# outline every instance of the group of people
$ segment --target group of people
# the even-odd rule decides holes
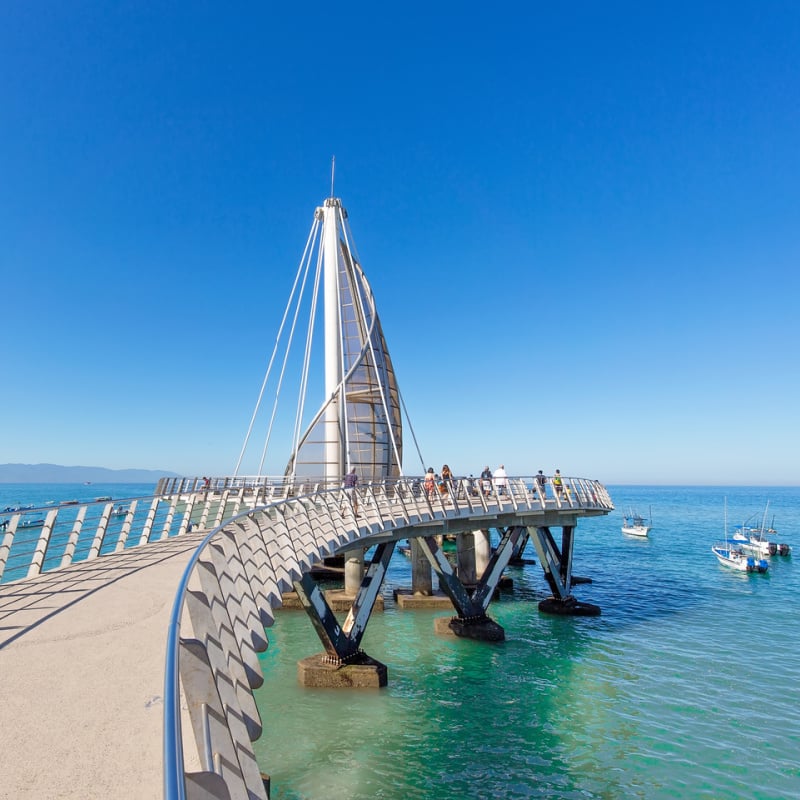
[[[477,495],[480,490],[486,497],[494,490],[499,495],[505,495],[508,491],[508,476],[502,463],[493,473],[488,465],[484,467],[477,484],[472,474],[463,482],[470,494]],[[432,467],[427,468],[423,481],[423,488],[428,498],[433,498],[437,492],[442,495],[453,494],[456,490],[456,481],[448,464],[444,464],[438,476]],[[344,488],[351,501],[354,514],[358,516],[358,500],[355,490],[358,483],[358,478],[355,466],[346,473],[344,480]],[[565,489],[560,470],[556,469],[550,481],[557,499],[561,499]],[[540,468],[535,478],[536,486],[542,498],[545,497],[548,478]]]
[[[484,467],[478,480],[471,475],[462,481],[471,495],[476,495],[481,491],[486,497],[494,491],[499,495],[507,495],[509,488],[508,478],[504,465],[500,464],[493,472],[488,465]],[[449,466],[444,463],[440,475],[437,475],[432,467],[428,468],[423,483],[426,494],[430,497],[434,496],[437,490],[443,495],[456,489],[456,481]],[[565,487],[559,468],[550,480],[555,496],[560,499],[563,495]],[[545,495],[548,478],[540,469],[535,477],[538,489],[543,498]]]
[[[560,500],[564,490],[564,484],[561,475],[560,470],[556,469],[551,481],[555,495]],[[535,478],[536,484],[543,499],[545,496],[546,486],[548,479],[540,468]]]

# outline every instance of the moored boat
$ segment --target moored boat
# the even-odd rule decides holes
[[[731,542],[727,541],[715,544],[711,548],[718,561],[723,565],[741,571],[763,573],[767,573],[769,566],[769,562],[765,559],[746,554],[741,548],[734,545]]]
[[[729,568],[750,573],[767,573],[770,564],[766,559],[745,553],[741,546],[741,542],[734,543],[728,538],[727,515],[727,503],[725,503],[724,541],[716,543],[710,548],[720,564]]]
[[[647,537],[651,528],[650,519],[643,517],[631,509],[627,515],[623,515],[623,523],[621,530],[623,534],[642,537]]]
[[[771,525],[767,526],[766,521],[769,504],[767,501],[760,528],[751,524],[755,514],[749,518],[740,526],[736,528],[731,538],[734,543],[744,551],[761,557],[765,557],[778,555],[787,556],[791,554],[791,548],[788,544],[772,541],[769,537],[777,534],[774,525],[774,517]]]

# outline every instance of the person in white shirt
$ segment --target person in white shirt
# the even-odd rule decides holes
[[[494,471],[494,483],[498,494],[505,494],[507,489],[507,484],[508,484],[506,472],[502,464]]]

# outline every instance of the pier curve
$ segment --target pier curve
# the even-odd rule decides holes
[[[489,528],[572,526],[582,517],[606,514],[614,507],[604,487],[593,480],[566,479],[572,490],[560,498],[539,495],[528,478],[511,478],[506,493],[473,494],[464,486],[455,486],[449,496],[426,496],[419,479],[406,478],[358,487],[359,517],[346,506],[352,499],[342,489],[304,487],[302,492],[263,492],[246,486],[204,492],[181,482],[162,487],[157,501],[169,509],[175,532],[155,541],[133,526],[123,534],[140,544],[112,552],[93,546],[84,560],[0,585],[0,664],[7,687],[15,689],[5,701],[5,724],[0,731],[3,772],[0,798],[82,798],[105,795],[121,798],[267,797],[267,791],[250,745],[262,731],[251,690],[261,682],[257,654],[267,646],[267,632],[282,596],[320,559],[358,545],[370,547],[403,539]],[[47,548],[29,548],[46,570],[57,542],[53,535]],[[154,500],[142,504],[145,531],[163,529],[152,525]],[[85,525],[83,532],[95,541],[99,535]]]
[[[256,761],[251,742],[259,737],[262,724],[251,693],[261,682],[247,667],[256,652],[265,649],[264,634],[281,602],[281,592],[300,586],[310,567],[323,558],[362,545],[365,549],[409,538],[422,538],[492,527],[505,528],[507,532],[531,528],[547,531],[558,524],[572,533],[578,518],[606,514],[614,508],[606,489],[595,480],[565,479],[568,489],[563,496],[547,498],[530,479],[511,478],[505,492],[472,492],[464,485],[454,485],[446,496],[421,492],[422,480],[403,478],[357,489],[359,515],[353,514],[352,499],[343,489],[327,489],[245,512],[216,529],[205,539],[184,571],[173,608],[167,650],[164,715],[164,798],[190,797],[269,797],[269,780]],[[333,622],[331,633],[339,637],[348,626],[358,625],[358,596],[344,625]],[[191,772],[184,762],[184,752],[195,752],[201,764],[200,772]],[[198,567],[207,575],[200,594],[189,588]],[[187,718],[194,736],[194,745],[187,738]],[[377,590],[369,573],[364,584]]]

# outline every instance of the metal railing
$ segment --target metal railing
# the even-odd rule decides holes
[[[19,507],[0,510],[0,582],[5,583],[30,577],[80,561],[118,552],[188,532],[215,528],[241,512],[292,497],[310,496],[336,489],[322,478],[281,478],[280,477],[165,478],[160,481],[154,495],[111,500],[102,499],[84,503],[66,502],[55,505]],[[544,509],[548,503],[558,508],[580,507],[590,502],[610,501],[610,497],[596,498],[599,483],[579,478],[564,478],[564,491],[558,497],[550,484],[546,494],[531,478],[507,478],[505,486],[495,481],[487,487],[477,478],[460,477],[444,483],[437,482],[435,491],[427,498],[435,509],[450,503],[464,504],[472,510],[485,507],[487,498],[498,498],[501,503],[514,505],[534,500]],[[367,483],[356,490],[363,498],[398,495],[420,497],[427,494],[423,476]]]
[[[156,495],[92,501],[83,503],[69,502],[39,507],[29,506],[0,510],[0,582],[4,583],[36,576],[41,573],[68,566],[72,563],[118,552],[201,528],[214,527],[240,510],[243,503],[252,508],[254,497],[249,504],[234,491],[212,496],[190,495]]]
[[[430,489],[422,476],[370,483],[349,492],[342,488],[323,488],[242,511],[220,523],[201,541],[180,579],[169,623],[164,700],[164,798],[175,800],[197,796],[267,798],[268,792],[251,745],[261,734],[261,721],[252,693],[262,680],[257,654],[267,647],[266,629],[272,624],[274,610],[282,604],[281,595],[315,563],[330,554],[356,546],[369,547],[370,537],[391,533],[402,538],[414,535],[414,528],[455,519],[467,524],[472,517],[480,517],[480,528],[492,525],[492,518],[529,525],[553,512],[568,516],[604,514],[614,509],[606,488],[594,480],[563,477],[563,490],[553,496],[531,478],[513,477],[486,485],[462,477]],[[181,712],[181,697],[190,717],[201,773],[186,773]],[[163,490],[183,489],[194,484],[179,482]],[[191,628],[191,636],[183,637],[182,628]],[[254,485],[246,488],[257,494],[260,487]]]

